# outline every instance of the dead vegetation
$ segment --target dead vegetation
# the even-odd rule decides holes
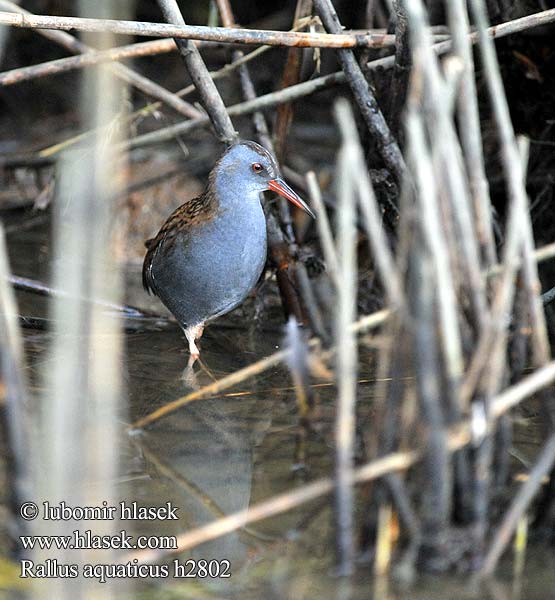
[[[555,407],[552,389],[555,373],[550,340],[554,248],[552,219],[554,148],[551,107],[555,91],[549,73],[555,53],[552,42],[555,11],[541,3],[474,0],[367,2],[363,20],[331,0],[298,0],[295,15],[286,14],[291,32],[238,29],[230,2],[217,0],[220,27],[186,26],[176,0],[157,0],[166,24],[126,21],[108,0],[73,17],[28,15],[6,0],[1,2],[0,23],[30,29],[80,56],[10,67],[0,74],[2,101],[16,85],[31,86],[62,71],[85,68],[80,94],[66,94],[78,109],[79,128],[33,150],[35,140],[2,150],[0,165],[4,186],[0,206],[5,212],[42,197],[41,209],[52,204],[57,255],[76,255],[80,268],[69,273],[58,266],[53,275],[52,319],[54,368],[51,392],[43,398],[40,414],[29,416],[17,309],[10,286],[2,287],[0,316],[3,416],[13,508],[27,496],[63,498],[86,488],[76,463],[86,464],[104,480],[114,473],[116,415],[127,417],[118,369],[122,326],[104,316],[107,301],[126,314],[117,264],[138,257],[143,228],[162,208],[148,208],[154,198],[182,195],[178,164],[160,174],[158,165],[141,166],[145,150],[172,139],[188,149],[192,177],[214,148],[199,131],[211,127],[222,144],[250,135],[279,157],[287,178],[305,192],[318,218],[313,226],[280,203],[268,208],[269,262],[286,315],[305,325],[314,335],[309,341],[289,328],[289,347],[182,397],[129,424],[130,433],[144,429],[186,405],[217,395],[281,363],[303,366],[292,370],[304,438],[311,435],[318,418],[307,383],[328,377],[337,385],[334,473],[178,536],[179,552],[320,497],[333,495],[338,573],[350,576],[361,551],[371,551],[376,578],[402,573],[463,571],[489,578],[519,527],[526,523],[553,538],[555,510]],[[319,164],[318,149],[304,157],[287,158],[296,141],[290,125],[309,96],[321,91],[325,106],[316,116],[333,114],[338,149],[334,168]],[[544,422],[542,445],[523,482],[515,489],[511,464],[513,416],[523,402],[530,403]],[[175,94],[118,59],[177,51],[193,84]],[[283,68],[271,91],[258,92],[259,71],[273,71],[267,53],[245,44],[287,46]],[[42,472],[53,473],[70,446],[79,450],[64,476],[43,480],[21,457],[22,439]],[[359,346],[369,347],[378,359],[376,382],[359,383]],[[357,418],[362,385],[380,387],[370,422]],[[208,70],[204,50],[221,57],[221,43],[233,43],[231,64]],[[114,50],[121,33],[176,39],[133,43]],[[325,145],[328,129],[314,121],[309,137],[313,146]],[[166,552],[144,550],[125,557],[146,562],[163,560]],[[215,83],[224,73],[234,101],[225,103]],[[4,242],[0,246],[0,279],[9,280]],[[44,447],[29,438],[29,420],[41,439],[60,440]],[[147,105],[129,101],[131,87],[150,97]],[[340,70],[322,75],[316,66],[332,71],[330,52],[334,51]],[[69,334],[83,334],[79,348],[68,346]],[[108,350],[100,341],[107,332],[118,341]],[[78,408],[84,397],[92,407],[86,420]],[[87,31],[86,44],[63,30]],[[353,31],[344,29],[335,9],[350,20]],[[190,139],[203,146],[200,157],[192,154]],[[17,44],[3,30],[5,49]],[[144,313],[144,327],[152,326],[154,316]],[[364,518],[353,507],[358,493]],[[95,497],[77,495],[78,501],[95,503]],[[107,482],[101,498],[114,496]],[[90,451],[102,439],[103,453]],[[279,106],[273,123],[267,116]]]

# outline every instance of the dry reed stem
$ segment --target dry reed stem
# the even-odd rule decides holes
[[[326,265],[326,271],[336,288],[338,287],[339,273],[338,259],[330,224],[325,206],[323,201],[321,191],[315,173],[311,171],[306,174],[306,180],[312,207],[314,208],[316,215],[316,225],[323,254]]]
[[[471,44],[469,36],[469,24],[465,0],[445,0],[450,28],[453,40],[453,51],[463,62],[463,71],[460,92],[458,96],[458,116],[460,127],[460,131],[472,199],[474,208],[475,228],[480,245],[483,261],[479,263],[489,267],[496,262],[496,253],[492,225],[491,203],[489,195],[489,188],[485,173],[480,124],[474,75],[474,65]]]
[[[53,300],[50,312],[56,325],[50,350],[51,361],[42,371],[46,384],[39,406],[39,452],[34,458],[40,483],[38,497],[53,503],[62,499],[72,506],[101,506],[104,500],[111,507],[116,497],[115,484],[119,467],[117,440],[118,419],[126,416],[120,413],[122,339],[119,322],[109,317],[98,305],[88,302],[82,298],[104,296],[117,304],[119,290],[119,272],[114,262],[113,203],[109,202],[121,180],[112,176],[111,166],[119,162],[114,149],[118,141],[113,137],[109,140],[97,138],[92,146],[64,157],[60,164],[57,210],[54,226],[55,252],[54,288],[67,291],[67,295]],[[126,95],[110,68],[101,66],[86,73],[83,79],[80,96],[80,117],[91,128],[112,120],[121,109],[121,98]],[[74,579],[49,578],[34,590],[36,597],[76,598],[92,595],[95,583],[83,576]],[[57,552],[60,562],[81,565],[115,561],[112,552],[69,548]],[[76,523],[70,521],[52,522],[39,520],[35,533],[72,535]],[[92,526],[98,535],[114,533],[115,521],[97,519]],[[111,13],[114,3],[103,1],[94,8]],[[105,47],[113,43],[110,34],[103,34],[99,41]],[[50,554],[39,550],[33,560],[43,562]],[[91,7],[81,0],[80,9],[85,11]],[[105,593],[110,594],[114,582],[109,582]]]
[[[108,32],[116,34],[182,39],[187,41],[192,39],[214,42],[303,47],[348,48],[360,47],[383,48],[394,44],[394,36],[385,34],[363,34],[359,35],[337,34],[302,33],[246,29],[197,26],[117,20],[46,16],[0,12],[0,25],[5,25],[22,28],[96,32]]]
[[[443,400],[445,396],[440,383],[444,377],[451,392],[445,400],[458,401],[456,372],[446,373],[450,366],[448,337],[451,328],[457,327],[452,284],[442,229],[438,221],[437,189],[432,168],[432,162],[425,139],[423,124],[410,102],[406,122],[406,135],[409,148],[411,169],[415,180],[417,209],[421,216],[418,221],[413,251],[409,263],[409,300],[413,322],[413,342],[418,398],[423,421],[430,433],[426,455],[426,478],[430,485],[424,489],[423,506],[423,528],[428,544],[436,553],[446,529],[451,508],[452,490],[451,470],[447,445],[447,416]],[[443,361],[440,348],[443,343]],[[455,328],[455,340],[459,333]]]
[[[432,140],[433,157],[436,176],[440,183],[439,189],[445,191],[439,195],[439,203],[442,208],[445,237],[454,241],[449,245],[455,290],[469,298],[472,311],[471,321],[479,332],[488,318],[488,313],[485,290],[485,284],[480,272],[481,259],[473,215],[471,199],[464,171],[464,161],[452,117],[452,108],[449,101],[449,95],[456,97],[462,66],[459,59],[452,57],[445,65],[445,76],[441,74],[438,61],[431,49],[431,38],[428,27],[422,22],[421,48],[422,52],[421,63],[428,85],[426,96],[422,104],[430,106],[428,126]]]
[[[338,559],[338,573],[348,575],[353,572],[355,551],[353,524],[354,497],[353,484],[355,429],[355,411],[357,388],[358,351],[355,335],[349,326],[356,318],[357,276],[356,235],[356,179],[359,174],[356,165],[357,138],[352,136],[352,116],[350,106],[344,98],[335,104],[335,116],[341,130],[342,140],[338,155],[337,170],[337,196],[338,200],[337,223],[337,250],[339,273],[336,310],[334,316],[334,335],[336,346],[337,405],[335,423],[335,501],[336,543]]]
[[[385,290],[389,306],[396,309],[402,307],[404,302],[403,295],[403,285],[383,228],[382,214],[378,206],[364,157],[354,117],[351,112],[345,111],[340,122],[345,139],[350,139],[352,146],[353,174],[361,212],[368,239],[371,254],[376,262],[382,284]]]
[[[537,264],[533,258],[534,248],[534,238],[529,206],[526,201],[526,209],[520,221],[522,230],[523,241],[522,248],[522,274],[528,307],[531,332],[530,334],[532,354],[532,364],[536,367],[542,366],[550,360],[551,353],[547,330],[546,319],[542,299],[540,295],[541,287]],[[526,172],[527,168],[529,143],[527,139],[520,137],[518,142],[523,164],[523,171]]]
[[[22,502],[32,497],[33,486],[30,455],[33,442],[30,407],[24,366],[25,362],[23,343],[18,324],[18,314],[15,294],[9,285],[0,285],[0,428],[5,446],[5,486],[12,525],[8,534],[12,544],[12,555],[21,557],[22,553],[18,536],[27,533],[27,523],[20,518],[19,509]],[[0,280],[9,277],[9,264],[4,229],[0,222]]]
[[[503,262],[505,269],[497,286],[492,311],[493,323],[486,330],[483,337],[491,336],[491,357],[484,378],[484,389],[487,395],[492,395],[499,389],[501,374],[504,362],[502,358],[506,343],[506,330],[503,322],[512,302],[514,291],[514,278],[516,273],[518,256],[522,245],[522,235],[520,225],[520,218],[527,210],[527,199],[524,183],[524,173],[515,138],[506,97],[493,43],[487,34],[487,18],[483,0],[469,0],[478,29],[480,54],[484,68],[487,73],[486,82],[495,120],[497,125],[501,148],[501,157],[507,185],[509,212],[506,229],[506,239],[503,251]]]
[[[438,238],[443,246],[435,248],[443,265],[438,264],[439,273],[445,273],[445,280],[436,282],[440,288],[440,308],[443,312],[443,325],[441,333],[444,339],[448,376],[455,387],[452,392],[458,400],[458,383],[461,377],[463,364],[460,336],[456,322],[456,288],[454,283],[457,263],[461,262],[468,281],[464,288],[472,302],[474,317],[481,326],[487,314],[484,283],[480,274],[478,246],[469,208],[470,204],[467,186],[462,171],[463,162],[456,133],[453,126],[451,112],[446,105],[444,80],[440,73],[438,62],[431,48],[431,38],[421,2],[407,2],[407,10],[411,25],[411,43],[413,47],[414,77],[421,77],[423,81],[415,81],[415,88],[409,101],[417,103],[417,93],[422,95],[421,103],[415,106],[414,110],[423,109],[432,141],[431,151],[435,165],[435,179],[442,183],[437,187],[444,192],[437,197],[437,205],[433,212],[437,219],[430,229],[443,232]],[[455,260],[448,261],[449,249],[454,250],[456,244],[445,244],[449,236],[450,222],[455,233],[453,242],[457,242],[460,249]],[[444,207],[442,220],[440,220],[440,204]],[[424,188],[419,192],[426,194]]]
[[[108,62],[117,61],[128,58],[133,58],[156,55],[176,51],[176,46],[173,39],[163,39],[145,42],[136,43],[100,51],[93,51],[80,55],[58,59],[34,65],[6,71],[0,73],[0,86],[5,87],[38,78],[54,75],[72,70]]]

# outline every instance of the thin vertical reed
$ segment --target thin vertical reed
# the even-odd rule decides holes
[[[522,275],[525,287],[530,321],[532,358],[534,366],[539,367],[544,366],[550,360],[550,349],[545,314],[540,294],[541,288],[537,263],[533,256],[535,245],[528,201],[526,196],[526,209],[523,213],[521,223],[523,240],[522,251]],[[523,164],[523,170],[526,171],[529,143],[525,138],[519,137],[518,142]]]
[[[342,125],[344,136],[352,146],[352,156],[353,160],[352,171],[355,178],[356,191],[359,198],[361,211],[366,230],[371,252],[379,271],[382,284],[386,291],[387,299],[393,307],[400,307],[403,303],[403,288],[383,227],[381,215],[369,176],[353,115],[346,111]]]
[[[356,252],[356,186],[355,179],[357,175],[352,168],[355,161],[356,151],[353,141],[349,134],[350,107],[344,99],[336,103],[335,113],[342,135],[342,145],[338,155],[337,174],[338,215],[337,230],[337,242],[339,273],[339,283],[337,295],[337,310],[335,316],[335,336],[337,347],[337,377],[338,397],[335,433],[336,453],[335,476],[336,480],[335,505],[337,532],[338,568],[340,574],[347,575],[352,573],[354,568],[353,485],[355,423],[355,412],[358,356],[356,340],[350,329],[350,325],[356,318],[356,271],[357,267]]]
[[[445,109],[444,96],[444,85],[440,76],[436,57],[431,48],[431,38],[421,0],[406,0],[406,7],[411,26],[410,30],[414,65],[422,79],[422,107],[429,110],[424,111],[431,137],[434,162],[440,162],[434,174],[429,175],[436,180],[442,179],[446,193],[437,196],[437,203],[445,196],[450,204],[449,214],[453,219],[470,285],[468,291],[473,303],[476,319],[481,320],[485,312],[484,285],[480,274],[477,247],[469,213],[466,186],[461,169],[462,159],[450,115]],[[427,217],[423,221],[434,247],[433,255],[436,262],[438,292],[440,296],[439,307],[442,322],[441,331],[451,396],[458,401],[458,385],[462,375],[463,361],[459,327],[457,322],[453,267],[448,261],[449,251],[454,241],[447,245],[440,221],[439,203],[433,210],[430,206]],[[428,209],[430,203],[422,201],[424,210]],[[414,93],[410,102],[417,100]],[[426,194],[425,187],[420,193]]]
[[[453,37],[453,50],[462,59],[463,71],[460,92],[458,96],[458,118],[460,126],[460,132],[470,189],[474,207],[475,229],[481,249],[482,265],[487,268],[496,262],[496,254],[492,224],[492,209],[489,194],[489,188],[485,173],[476,88],[474,78],[474,65],[470,41],[468,36],[469,26],[465,0],[445,0],[450,30]]]
[[[18,536],[27,533],[27,523],[20,518],[19,508],[23,501],[32,500],[31,444],[33,437],[31,433],[31,418],[26,380],[24,374],[24,359],[23,344],[19,330],[16,300],[13,289],[9,284],[3,283],[0,287],[0,429],[6,448],[6,484],[10,513],[10,525],[9,530],[12,536],[12,555],[21,557],[22,551]],[[6,282],[10,273],[4,229],[0,222],[0,281]]]
[[[326,264],[326,270],[334,284],[338,286],[339,274],[338,258],[328,217],[327,212],[322,199],[321,191],[314,172],[310,171],[306,176],[307,184],[311,202],[311,206],[313,206],[317,217],[316,224],[323,253]]]
[[[492,355],[485,378],[488,396],[498,392],[504,362],[502,358],[506,340],[506,330],[502,321],[509,310],[514,294],[514,278],[518,264],[518,256],[522,241],[520,219],[526,210],[527,202],[524,186],[524,172],[515,139],[506,97],[493,42],[487,35],[486,30],[488,25],[485,5],[483,0],[469,0],[470,5],[478,31],[480,53],[484,70],[487,74],[486,82],[501,145],[501,156],[507,187],[509,211],[506,228],[505,244],[503,250],[503,260],[504,268],[495,292],[495,299],[493,303],[494,331],[487,332],[492,338]]]
[[[117,129],[113,129],[111,138],[96,136],[93,145],[65,154],[59,166],[59,181],[54,230],[55,252],[54,287],[67,293],[51,301],[51,314],[55,325],[51,351],[53,359],[44,375],[46,387],[41,405],[40,432],[41,497],[54,504],[64,500],[69,506],[101,506],[104,500],[111,506],[116,504],[114,484],[119,469],[118,421],[121,417],[121,324],[108,316],[99,306],[86,300],[100,298],[117,302],[120,292],[120,276],[114,261],[114,209],[124,163],[114,151],[119,142]],[[86,72],[81,88],[80,111],[83,128],[88,129],[111,123],[121,110],[125,88],[121,87],[110,70],[103,66]],[[60,578],[45,580],[36,589],[37,597],[76,598],[94,594],[96,580],[79,577],[74,579]],[[114,562],[114,556],[107,550],[85,550],[70,549],[57,551],[56,559],[61,563],[76,564]],[[103,0],[93,7],[85,0],[79,6],[85,15],[99,11],[108,17],[129,8],[130,4]],[[36,523],[37,533],[69,535],[80,525],[72,521]],[[113,519],[88,523],[98,535],[114,533],[116,524]],[[95,41],[103,46],[113,45],[112,35],[95,36]],[[111,598],[114,580],[103,583],[103,595]]]
[[[432,160],[426,144],[423,123],[411,106],[406,119],[407,141],[416,185],[417,203],[421,216],[415,246],[410,261],[410,302],[413,306],[415,367],[418,392],[423,419],[427,426],[428,436],[425,462],[427,486],[422,494],[422,515],[423,546],[429,554],[429,559],[434,560],[440,556],[451,509],[452,495],[452,479],[447,441],[445,417],[442,405],[441,373],[439,347],[436,337],[436,309],[439,313],[440,328],[446,326],[445,321],[454,318],[452,299],[445,296],[453,294],[448,267],[445,263],[445,250],[438,218],[437,196],[432,169]],[[436,288],[442,285],[450,287],[442,291]],[[448,328],[457,323],[447,323]]]

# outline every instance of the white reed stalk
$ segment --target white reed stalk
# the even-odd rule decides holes
[[[337,378],[338,396],[335,435],[336,445],[336,463],[335,467],[336,483],[336,505],[337,545],[340,574],[349,574],[354,570],[353,493],[354,447],[355,437],[355,412],[358,356],[356,340],[350,328],[356,317],[357,277],[356,234],[356,187],[355,178],[357,174],[353,172],[356,156],[355,143],[344,128],[350,108],[346,100],[341,100],[336,103],[335,109],[336,117],[341,128],[343,138],[337,164],[338,196],[337,246],[339,270],[337,301],[337,309],[335,317],[335,336],[337,347]]]

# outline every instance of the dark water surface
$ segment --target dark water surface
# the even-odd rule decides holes
[[[129,435],[123,426],[192,390],[182,376],[188,358],[182,333],[175,326],[162,331],[138,331],[125,333],[124,377],[128,408],[121,430],[122,476],[116,485],[119,499],[146,505],[163,505],[170,500],[178,509],[179,521],[140,521],[134,533],[152,535],[177,535],[204,524],[333,472],[332,444],[334,387],[324,382],[315,388],[321,405],[322,432],[307,437],[305,470],[294,469],[299,431],[295,395],[287,370],[276,367],[213,398],[195,402],[169,415],[139,434]],[[483,598],[542,600],[555,597],[555,559],[550,553],[529,551],[524,580],[517,585],[512,581],[510,561],[501,570],[500,583],[488,590],[474,591],[466,579],[451,577],[424,577],[409,592],[374,582],[369,563],[361,562],[351,587],[333,575],[333,522],[329,498],[321,499],[196,547],[179,558],[183,564],[187,558],[229,560],[231,579],[142,581],[136,585],[132,597],[157,598],[383,598],[396,599]],[[202,368],[197,368],[198,385],[205,385],[274,352],[281,344],[280,323],[275,328],[251,335],[246,329],[209,326],[202,341]],[[48,280],[51,259],[46,227],[9,235],[12,272],[19,275]],[[44,367],[52,334],[47,331],[24,329],[30,379],[37,384],[39,371]],[[47,317],[47,299],[27,293],[18,293],[19,309],[24,316]],[[361,378],[370,378],[374,375],[370,358],[363,353]],[[526,441],[533,448],[540,440]]]

